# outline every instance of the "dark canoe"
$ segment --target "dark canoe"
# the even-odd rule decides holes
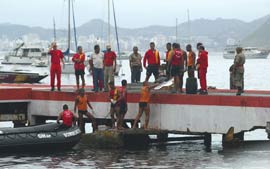
[[[37,73],[22,72],[10,71],[0,71],[0,83],[39,83],[39,81],[43,79],[49,75],[41,75]]]
[[[15,128],[0,128],[0,148],[1,152],[5,152],[28,151],[38,151],[36,152],[42,151],[65,150],[70,149],[76,145],[80,141],[81,133],[80,129],[76,126],[66,129],[61,128],[59,124],[54,123],[45,124],[41,125],[25,127]]]

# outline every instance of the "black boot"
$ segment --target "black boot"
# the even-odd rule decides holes
[[[244,92],[243,91],[241,87],[237,87],[238,91],[237,90],[236,96],[242,96],[240,95]]]

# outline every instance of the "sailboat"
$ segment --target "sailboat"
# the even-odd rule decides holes
[[[71,14],[71,7],[72,5],[73,22],[74,30],[75,48],[76,49],[77,49],[77,45],[76,30],[75,19],[74,6],[73,1],[69,0],[68,1],[68,45],[67,49],[64,53],[65,57],[66,55],[66,60],[64,64],[64,69],[62,71],[63,74],[74,74],[75,72],[74,68],[74,64],[71,60],[70,57],[72,57],[75,53],[75,52],[71,50],[71,18],[70,20]]]
[[[118,30],[117,23],[116,19],[115,10],[114,0],[112,0],[113,13],[114,19],[114,23],[116,36],[117,46],[118,53],[118,57],[121,58],[120,46],[119,41]],[[110,0],[108,0],[108,15],[109,35],[108,33],[109,41],[109,45],[110,43]],[[122,65],[122,62],[121,59],[119,64],[116,60],[116,66],[115,75],[118,76],[119,74],[120,69]]]

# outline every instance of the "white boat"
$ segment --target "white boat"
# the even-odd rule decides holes
[[[28,65],[32,65],[33,63],[42,62],[47,62],[47,53],[43,48],[34,46],[24,46],[24,43],[22,43],[16,48],[12,51],[5,55],[4,59],[2,62],[2,64],[13,64]]]
[[[267,59],[268,56],[270,52],[269,50],[263,50],[256,47],[243,47],[243,52],[247,60],[248,59]],[[230,45],[228,46],[224,49],[223,56],[225,59],[234,59],[236,54],[236,48],[240,46],[238,45]]]

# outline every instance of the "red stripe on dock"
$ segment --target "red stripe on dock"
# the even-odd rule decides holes
[[[206,96],[198,95],[173,94],[160,94],[156,93],[151,96],[151,102],[157,104],[172,104],[193,105],[216,106],[226,106],[249,107],[270,107],[270,97],[266,96],[238,96],[214,95],[210,95]],[[33,100],[56,101],[74,101],[76,97],[76,93],[72,92],[56,92],[33,90],[29,88],[17,89],[8,88],[10,89],[0,89],[0,100]],[[87,93],[88,99],[89,97],[90,102],[109,102],[108,93],[94,93],[90,92],[92,93]],[[140,95],[139,93],[128,93],[128,103],[138,103]]]
[[[26,88],[22,89],[0,89],[0,101],[11,100],[29,100],[31,99],[32,89],[30,88]]]

